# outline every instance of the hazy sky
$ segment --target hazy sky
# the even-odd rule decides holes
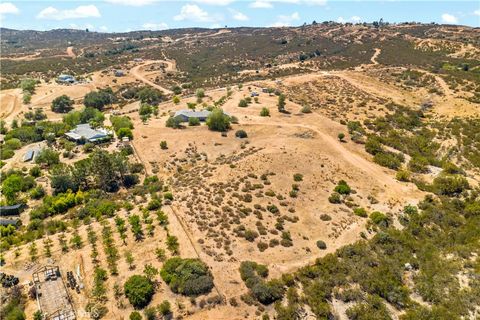
[[[480,27],[480,1],[409,1],[401,0],[379,1],[303,0],[202,0],[180,1],[151,0],[55,1],[42,0],[36,1],[14,1],[6,2],[2,0],[0,4],[0,25],[7,28],[45,30],[60,28],[70,28],[83,29],[88,28],[92,31],[113,32],[121,32],[135,30],[156,30],[187,27],[201,27],[216,28],[226,26],[230,27],[249,26],[297,26],[306,22],[331,20],[341,22],[370,22],[382,18],[386,21],[393,22],[413,21],[468,25],[476,27]]]

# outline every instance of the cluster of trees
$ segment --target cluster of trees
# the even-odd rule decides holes
[[[222,109],[218,108],[215,108],[208,117],[206,123],[209,129],[213,131],[218,131],[222,132],[227,131],[230,127],[231,117],[225,114]]]
[[[126,187],[130,187],[138,183],[139,179],[136,174],[139,168],[129,163],[125,155],[120,152],[109,153],[104,150],[95,149],[87,159],[81,160],[70,166],[66,165],[60,165],[52,168],[51,175],[51,185],[55,193],[62,193],[68,190],[76,191],[80,190],[99,189],[108,192],[113,192],[117,190],[122,186]]]
[[[154,286],[152,282],[148,277],[141,275],[133,275],[125,282],[124,287],[124,292],[130,303],[136,308],[142,308],[148,305],[153,297],[154,291]]]
[[[121,97],[128,100],[135,99],[139,100],[143,103],[152,105],[156,105],[162,101],[164,97],[161,91],[157,89],[146,86],[144,87],[129,87],[121,91]]]
[[[9,205],[17,204],[18,201],[20,201],[19,196],[19,192],[26,192],[33,189],[36,186],[35,177],[31,175],[27,175],[23,172],[18,170],[11,170],[6,172],[2,172],[1,192],[2,194],[2,203]],[[22,202],[26,202],[23,199]]]
[[[112,89],[110,88],[104,88],[106,89],[101,89],[98,91],[93,91],[85,95],[84,100],[83,102],[86,107],[94,108],[100,110],[100,111],[104,109],[104,107],[113,103],[116,101],[116,97]]]
[[[352,319],[391,319],[385,301],[402,311],[401,320],[421,319],[458,319],[471,312],[480,302],[478,279],[474,277],[476,265],[471,263],[472,254],[477,250],[475,245],[480,239],[480,234],[475,231],[480,220],[480,200],[478,191],[471,191],[462,199],[443,196],[436,198],[428,195],[417,207],[408,205],[398,219],[404,228],[400,230],[391,226],[386,215],[379,212],[373,212],[370,216],[372,222],[377,224],[378,230],[373,238],[348,245],[320,259],[313,265],[301,268],[295,275],[284,274],[281,281],[287,288],[287,306],[279,302],[275,304],[278,319],[290,319],[301,310],[303,304],[307,304],[317,318],[329,318],[334,315],[329,302],[334,298],[353,305],[347,309],[347,316]],[[257,282],[256,263],[242,264],[240,272],[248,287]],[[413,279],[413,290],[407,287],[403,281],[405,270],[412,270],[416,275]],[[423,300],[430,304],[429,308],[419,305],[410,299],[412,290],[419,294]],[[460,271],[468,276],[469,286],[461,286],[457,276]],[[296,291],[299,286],[303,289],[303,297],[299,300]],[[447,255],[456,257],[451,259]]]
[[[167,260],[164,264],[160,273],[162,278],[169,286],[173,292],[189,296],[196,296],[210,292],[214,285],[213,282],[213,277],[207,265],[199,259],[183,259],[179,257],[175,257]]]
[[[59,113],[66,113],[72,110],[74,101],[68,96],[66,95],[61,95],[53,100],[52,103],[51,107],[52,111]]]
[[[5,135],[5,142],[0,149],[0,159],[8,159],[14,156],[14,150],[21,148],[23,145],[44,140],[50,141],[54,141],[56,137],[60,137],[68,130],[68,126],[64,123],[45,121],[38,121],[34,123],[22,123],[20,127],[17,121],[14,120],[9,131],[7,128],[4,121],[0,121],[1,133]]]
[[[133,135],[132,130],[134,127],[132,122],[130,118],[125,116],[111,116],[110,119],[111,122],[116,134],[119,138],[128,137],[130,140],[133,139]]]
[[[72,128],[79,124],[86,123],[90,123],[94,127],[100,126],[104,123],[105,118],[102,112],[97,109],[89,107],[87,107],[80,111],[71,111],[63,117],[63,122]]]
[[[26,104],[30,103],[31,99],[31,96],[34,94],[36,85],[39,83],[38,80],[32,79],[25,79],[20,82],[20,88],[22,89],[23,95],[23,102]]]
[[[250,294],[262,304],[270,304],[282,298],[285,290],[282,281],[276,279],[268,281],[264,280],[268,277],[268,268],[264,265],[249,261],[243,261],[241,264],[239,269],[241,277],[245,284],[250,290]]]
[[[46,115],[41,108],[37,108],[33,111],[31,111],[25,112],[24,116],[26,120],[32,121],[34,122],[44,120],[48,117]]]

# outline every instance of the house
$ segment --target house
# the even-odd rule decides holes
[[[63,74],[57,78],[57,82],[65,84],[72,84],[76,82],[75,78],[71,75]]]
[[[176,112],[175,111],[174,117],[176,118],[180,118],[182,122],[188,122],[190,118],[197,118],[201,121],[206,121],[207,117],[209,116],[211,112],[207,110],[198,111],[190,110],[181,110]]]
[[[76,128],[64,134],[69,139],[78,143],[83,143],[88,142],[95,143],[110,140],[112,133],[107,130],[103,128],[95,129],[90,126],[90,124],[79,124]]]
[[[25,206],[22,204],[15,204],[17,205],[5,206],[0,206],[0,216],[18,216],[23,210]]]
[[[115,76],[118,77],[123,77],[125,74],[123,70],[115,70],[114,73]]]
[[[259,93],[258,93],[254,91],[251,93],[251,97],[255,97],[259,96]]]

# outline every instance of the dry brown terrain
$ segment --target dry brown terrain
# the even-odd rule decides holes
[[[237,272],[241,261],[250,260],[268,265],[272,278],[314,262],[317,258],[358,240],[366,229],[366,219],[353,215],[352,206],[391,213],[394,220],[405,205],[416,203],[426,195],[413,184],[396,181],[393,171],[375,164],[362,146],[348,139],[344,142],[338,141],[337,134],[348,130],[339,120],[362,120],[386,114],[385,105],[388,101],[417,108],[426,100],[433,100],[432,114],[439,117],[480,116],[480,109],[454,92],[442,77],[419,70],[434,78],[429,85],[439,88],[439,93],[429,94],[425,88],[407,89],[396,83],[394,74],[379,64],[380,49],[376,49],[370,63],[351,70],[316,71],[277,79],[244,83],[242,89],[234,86],[222,109],[239,120],[225,136],[208,130],[205,124],[181,129],[166,128],[165,122],[172,112],[186,108],[186,102],[195,102],[196,97],[183,98],[178,105],[168,101],[159,104],[159,115],[143,123],[138,114],[139,102],[128,104],[116,111],[128,113],[135,125],[133,145],[139,161],[143,163],[148,175],[156,175],[168,185],[175,198],[172,204],[164,207],[169,219],[171,234],[179,238],[181,257],[199,257],[211,268],[215,281],[215,289],[209,297],[219,294],[227,300],[239,297],[248,291]],[[91,74],[87,82],[69,86],[43,82],[37,88],[30,105],[23,105],[21,89],[1,91],[1,118],[10,122],[32,108],[43,108],[49,120],[61,120],[61,115],[50,111],[51,101],[64,93],[75,100],[75,108],[80,109],[86,92],[109,86],[115,89],[125,84],[144,83],[172,95],[169,89],[154,80],[167,72],[176,72],[175,60],[149,60],[131,64],[125,77],[114,77],[111,69]],[[133,309],[124,297],[117,299],[113,294],[113,284],[123,284],[130,275],[140,273],[147,262],[161,268],[154,252],[156,248],[165,248],[166,232],[157,224],[153,235],[137,243],[129,232],[126,244],[122,245],[118,233],[112,232],[122,257],[118,263],[119,275],[107,278],[109,319],[125,319]],[[72,292],[73,302],[80,319],[87,318],[82,313],[88,301],[94,267],[90,258],[91,248],[86,240],[87,226],[83,225],[77,229],[84,240],[83,248],[62,253],[58,244],[57,235],[53,236],[53,255],[51,259],[41,258],[36,265],[56,263],[64,272],[80,268],[85,287],[81,294]],[[256,308],[240,302],[240,308],[225,304],[202,309],[187,298],[173,294],[165,283],[158,278],[158,289],[151,304],[155,305],[166,299],[172,302],[174,311],[188,319],[254,319]],[[7,266],[3,271],[17,274],[23,283],[28,283],[35,268],[28,263],[28,247],[20,246],[21,256],[15,259],[12,250],[6,253],[5,258],[16,263]],[[287,93],[286,113],[277,112],[277,96],[263,93],[246,108],[237,107],[240,100],[266,87],[272,87]],[[346,180],[355,192],[347,198],[351,206],[329,203],[328,198],[339,180]],[[122,209],[120,215],[124,217],[141,212],[139,208],[150,200],[146,195],[127,199],[138,206],[130,213]],[[226,88],[206,90],[205,102],[209,105],[226,94]],[[22,166],[19,162],[27,147],[23,147],[7,164],[6,168]],[[260,235],[251,242],[242,235],[242,228],[257,231]],[[135,258],[135,268],[129,268],[122,255],[130,250]],[[334,308],[343,320],[347,306],[335,299]],[[280,245],[282,230],[290,233],[292,246]],[[247,131],[248,139],[235,138],[235,132],[241,129]],[[293,184],[298,184],[299,192],[295,198],[289,194]],[[29,301],[26,312],[30,316],[35,310],[34,301]],[[324,240],[328,250],[318,250],[316,240]],[[300,112],[304,104],[311,105],[313,112],[306,114]],[[260,111],[264,106],[270,110],[270,117],[260,117]],[[105,268],[105,255],[99,243],[100,261]],[[67,55],[75,59],[74,47],[67,47]],[[91,223],[93,229],[101,235],[100,223]],[[265,252],[258,249],[259,242],[269,244]],[[293,174],[302,174],[303,181],[294,182]],[[168,150],[160,149],[160,141],[167,141]],[[41,253],[45,244],[39,239],[37,245]],[[204,37],[213,37],[227,32],[221,31]],[[418,42],[419,47],[430,46],[427,42]],[[197,39],[186,36],[175,41]],[[336,29],[332,29],[327,36],[335,36]],[[463,54],[466,49],[462,46],[457,54]],[[298,63],[283,66],[297,68]],[[267,307],[267,312],[273,315],[272,307]],[[242,73],[256,73],[256,70],[247,70]],[[107,222],[115,229],[112,218]],[[331,219],[320,219],[327,214]],[[70,229],[66,238],[73,236]]]

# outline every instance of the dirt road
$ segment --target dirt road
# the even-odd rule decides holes
[[[370,61],[371,59],[372,64],[377,65],[379,64],[376,59],[377,59],[381,52],[381,49],[377,48],[375,48],[375,52],[371,58]]]
[[[73,50],[73,48],[74,47],[70,46],[68,48],[67,46],[66,53],[69,57],[70,57],[74,59],[76,58],[76,56]]]
[[[137,79],[155,88],[160,90],[166,94],[172,94],[174,93],[170,90],[157,84],[146,78],[146,77],[142,71],[142,67],[143,68],[149,65],[157,63],[163,63],[167,65],[168,66],[164,69],[168,72],[175,71],[176,69],[175,62],[170,60],[155,60],[151,61],[147,61],[141,64],[134,67],[130,70],[130,74]]]
[[[22,100],[21,96],[22,94],[21,89],[13,89],[9,90],[3,90],[0,94],[0,119],[10,121],[22,111]]]

